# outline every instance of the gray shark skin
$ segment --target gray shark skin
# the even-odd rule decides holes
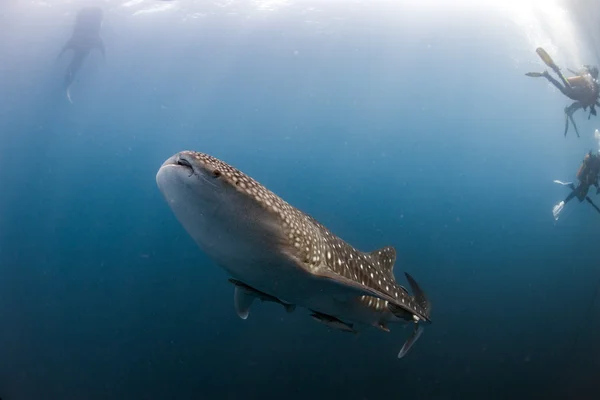
[[[59,58],[68,50],[73,50],[73,56],[70,63],[67,68],[64,80],[64,87],[68,98],[71,103],[70,88],[75,78],[83,63],[93,49],[98,49],[105,58],[105,50],[103,42],[100,36],[100,31],[103,19],[103,9],[96,7],[81,8],[76,17],[75,23],[71,37],[62,49],[57,58]]]
[[[156,176],[157,185],[178,220],[200,248],[233,278],[258,292],[266,294],[284,303],[296,305],[323,316],[329,316],[357,330],[361,327],[374,327],[389,332],[388,323],[414,323],[414,330],[398,355],[402,358],[422,333],[422,323],[430,323],[430,305],[425,294],[411,276],[406,274],[414,295],[398,284],[393,273],[396,254],[394,247],[387,247],[368,253],[359,251],[335,235],[313,218],[292,206],[250,177],[226,163],[207,154],[190,151],[183,151],[172,156],[163,163]]]

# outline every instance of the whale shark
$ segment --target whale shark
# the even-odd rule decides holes
[[[100,51],[103,57],[105,57],[105,48],[102,40],[100,36],[100,31],[103,19],[103,10],[98,7],[84,7],[77,14],[71,37],[63,47],[57,57],[58,60],[67,50],[73,50],[73,56],[67,68],[64,79],[64,88],[66,92],[68,100],[72,103],[70,89],[77,73],[80,69],[91,50],[96,49]]]
[[[414,324],[412,332],[398,353],[398,358],[403,358],[420,336],[424,325],[431,323],[430,315],[431,305],[425,293],[411,276],[404,272],[413,294],[396,281],[393,270],[396,258],[395,247],[388,246],[369,252],[362,252],[344,241],[311,216],[294,207],[252,178],[229,164],[208,154],[192,151],[182,151],[168,158],[159,169],[156,175],[157,186],[177,219],[203,252],[230,275],[237,286],[245,289],[241,297],[239,289],[234,296],[234,307],[241,319],[248,318],[251,296],[309,310],[313,318],[331,328],[351,332],[373,327],[389,333],[391,323]]]

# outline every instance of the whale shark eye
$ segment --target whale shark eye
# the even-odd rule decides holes
[[[221,176],[221,172],[218,170],[214,170],[212,173],[213,177],[215,178],[219,178]]]

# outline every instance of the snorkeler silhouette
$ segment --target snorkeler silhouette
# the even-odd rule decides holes
[[[80,10],[77,15],[72,35],[59,54],[57,60],[69,49],[73,50],[73,56],[71,61],[67,68],[64,80],[64,86],[68,100],[72,103],[70,92],[70,88],[75,78],[76,74],[79,70],[92,49],[97,48],[105,58],[105,50],[103,42],[99,34],[103,18],[103,12],[101,8],[95,7],[87,7]]]

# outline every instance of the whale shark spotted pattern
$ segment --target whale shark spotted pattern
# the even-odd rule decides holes
[[[385,247],[369,253],[359,251],[338,237],[314,218],[294,207],[249,176],[221,160],[204,153],[186,151],[177,154],[167,160],[157,173],[157,183],[180,221],[200,246],[222,267],[244,284],[268,295],[330,317],[320,319],[325,323],[334,319],[340,323],[370,325],[388,331],[387,322],[415,322],[415,332],[398,356],[402,357],[422,332],[419,323],[429,323],[430,305],[424,293],[410,275],[406,274],[414,296],[396,282],[393,272],[396,255],[394,247]],[[259,258],[265,262],[246,262],[243,256],[229,262],[234,252],[230,248],[238,248],[251,255],[248,259]],[[229,238],[234,245],[229,247],[216,237]]]

